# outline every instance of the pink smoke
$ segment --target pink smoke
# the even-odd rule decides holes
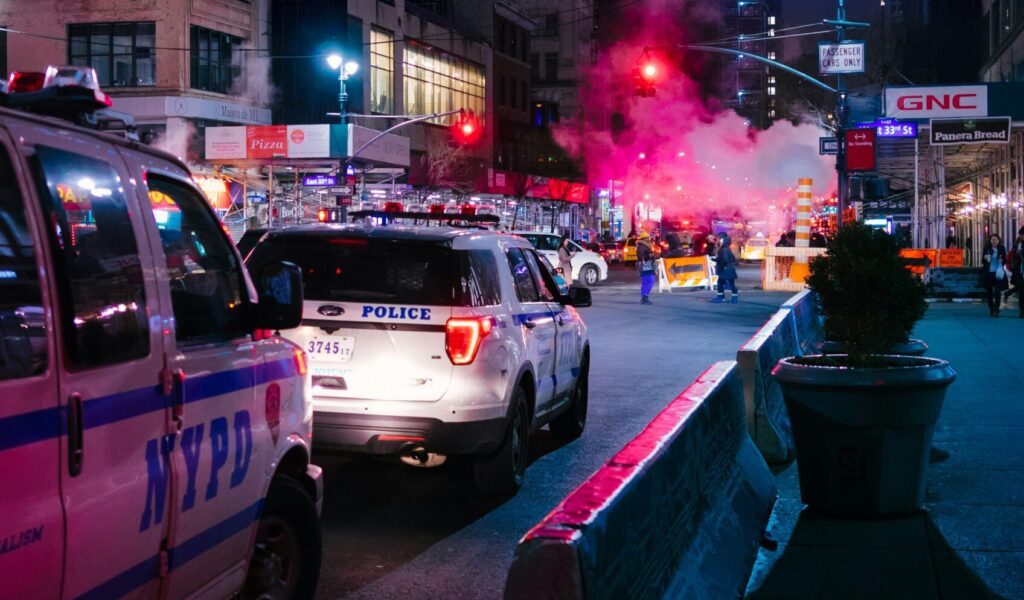
[[[590,185],[604,188],[610,180],[623,181],[625,206],[630,209],[640,202],[661,206],[666,217],[694,217],[704,222],[710,216],[770,223],[765,235],[789,226],[785,210],[794,206],[798,178],[813,178],[815,196],[828,195],[835,187],[834,158],[818,155],[818,138],[824,134],[818,126],[779,121],[763,132],[752,128],[735,111],[723,109],[715,98],[702,98],[700,86],[690,74],[709,64],[708,58],[674,48],[686,39],[686,33],[672,23],[671,11],[660,10],[623,16],[642,37],[617,40],[584,75],[580,90],[584,114],[555,128],[555,140],[572,155],[582,160]],[[656,98],[633,97],[630,73],[651,40],[675,40],[653,55],[660,71]],[[625,127],[614,139],[609,127],[613,111],[622,114]],[[792,80],[777,74],[780,86]]]

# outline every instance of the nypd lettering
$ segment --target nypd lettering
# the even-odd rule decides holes
[[[414,320],[429,321],[431,317],[431,308],[363,305],[361,314],[362,318],[366,318],[373,317],[381,319]]]
[[[198,479],[199,464],[205,460],[210,463],[210,474],[201,492],[205,501],[213,500],[226,486],[228,490],[241,485],[245,479],[252,458],[253,444],[251,418],[247,409],[235,412],[230,428],[227,416],[215,418],[209,424],[201,423],[187,428],[181,432],[181,449],[186,469],[185,491],[182,498],[182,512],[186,512],[195,507],[200,490]],[[162,522],[169,483],[170,467],[170,457],[174,450],[177,434],[172,433],[148,441],[146,448],[147,478],[147,489],[144,508],[140,523],[140,532]],[[208,441],[209,457],[203,457],[204,440]],[[233,446],[233,458],[230,451]]]
[[[43,530],[43,526],[41,525],[23,531],[0,538],[0,555],[6,554],[42,540]]]

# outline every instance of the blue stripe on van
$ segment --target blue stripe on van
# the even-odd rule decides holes
[[[516,325],[521,325],[527,321],[537,318],[547,317],[548,318],[554,318],[555,313],[549,310],[541,312],[517,314],[512,315],[513,321]]]
[[[188,403],[193,403],[268,382],[291,377],[297,374],[295,362],[292,357],[267,363],[261,367],[248,367],[185,379],[185,390]],[[83,405],[83,425],[86,430],[107,425],[165,409],[170,401],[163,394],[159,386],[154,385],[113,394],[85,401]],[[0,418],[0,452],[57,437],[65,433],[66,421],[64,407],[54,407]]]
[[[255,503],[170,549],[168,553],[168,568],[172,572],[224,541],[250,527],[261,516],[264,500],[259,498]],[[153,579],[159,577],[159,555],[154,555],[122,572],[96,587],[79,596],[75,600],[102,600],[124,596]]]

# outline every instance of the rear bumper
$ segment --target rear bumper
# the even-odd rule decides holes
[[[463,454],[486,454],[496,450],[504,438],[507,420],[503,418],[453,423],[447,423],[433,418],[372,415],[326,412],[314,412],[313,440],[316,450],[381,455],[398,455],[402,447],[411,443],[422,446],[429,452],[448,455]]]

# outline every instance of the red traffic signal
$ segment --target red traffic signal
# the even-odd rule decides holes
[[[472,110],[460,112],[456,117],[451,126],[451,136],[454,143],[459,146],[470,145],[478,141],[482,135],[482,126],[479,120],[473,112]]]
[[[329,212],[325,209],[319,209],[317,215],[317,220],[322,223],[327,222],[329,217]]]
[[[656,84],[660,73],[660,69],[658,65],[654,60],[646,59],[642,65],[632,69],[632,73],[633,95],[643,97],[652,97],[656,95],[655,84]]]

